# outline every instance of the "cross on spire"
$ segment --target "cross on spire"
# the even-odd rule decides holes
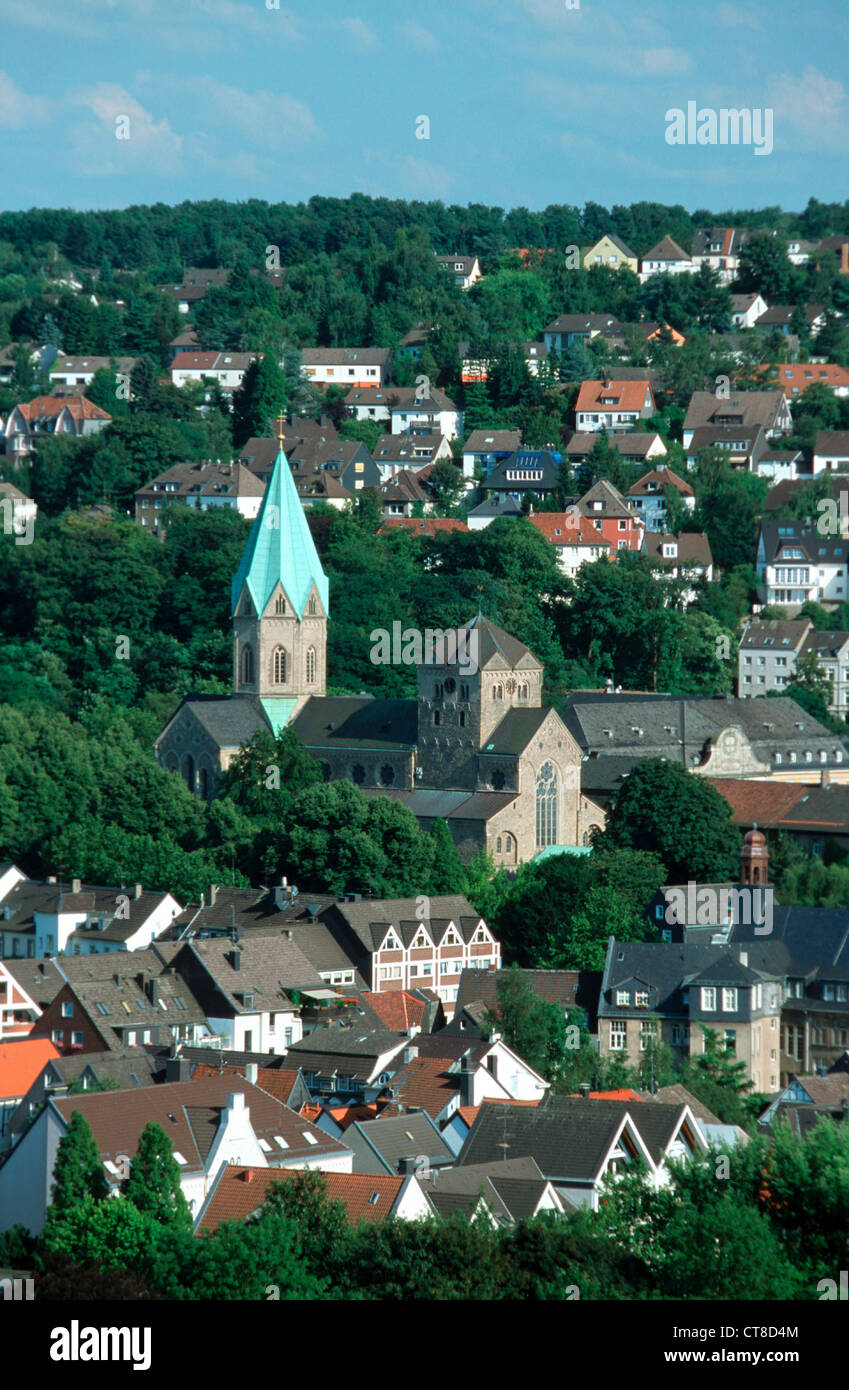
[[[277,428],[277,436],[281,449],[283,448],[285,425],[285,418],[282,409],[276,420]]]

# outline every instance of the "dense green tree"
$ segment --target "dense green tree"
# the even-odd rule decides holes
[[[159,1125],[149,1121],[140,1137],[137,1150],[131,1161],[129,1177],[123,1187],[124,1196],[142,1213],[146,1214],[161,1225],[176,1225],[191,1229],[192,1221],[190,1210],[181,1186],[179,1166],[176,1161],[172,1142]]]
[[[244,376],[242,384],[233,396],[233,430],[234,444],[238,447],[252,437],[264,437],[271,433],[277,416],[286,409],[287,399],[286,383],[282,371],[271,355],[267,354],[251,362]]]
[[[679,763],[660,759],[646,759],[635,766],[617,792],[609,810],[607,826],[598,843],[611,851],[626,849],[652,851],[662,858],[670,882],[735,880],[739,870],[740,833],[733,824],[729,805],[710,783],[690,772]]]
[[[59,1142],[54,1166],[50,1205],[47,1211],[47,1227],[87,1200],[98,1202],[107,1196],[108,1187],[104,1173],[99,1150],[90,1127],[80,1111],[73,1110],[66,1131]]]

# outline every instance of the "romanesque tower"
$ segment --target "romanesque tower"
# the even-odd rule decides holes
[[[262,702],[275,727],[287,722],[308,697],[326,694],[326,639],[329,589],[281,443],[259,514],[255,520],[232,587],[232,610],[234,634],[234,693],[238,696],[254,696]],[[268,701],[287,702],[267,707]]]

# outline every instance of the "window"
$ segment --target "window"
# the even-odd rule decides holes
[[[395,780],[395,769],[389,764],[385,764],[381,767],[380,778],[381,784],[385,786],[391,786]]]
[[[254,655],[251,647],[248,643],[242,650],[242,682],[248,684],[254,682]]]
[[[51,1041],[54,1043],[64,1044],[64,1032],[60,1030],[53,1030],[51,1033]]]
[[[558,824],[557,810],[558,806],[558,781],[556,769],[552,762],[545,762],[540,770],[536,785],[536,846],[540,848],[557,842]]]
[[[738,1004],[737,988],[723,988],[722,993],[722,1010],[725,1012],[736,1012]]]
[[[454,974],[458,973],[459,960],[444,960],[439,962],[439,975]]]
[[[308,602],[308,607],[307,611],[310,616],[315,616],[317,610],[316,607],[316,600],[314,596],[311,596]]]
[[[642,1021],[640,1028],[640,1050],[645,1052],[650,1041],[656,1038],[657,1026],[654,1021]]]
[[[630,995],[629,991],[617,991],[616,1000],[618,1006],[623,1007],[627,1007],[630,1003]]]
[[[314,647],[307,648],[305,665],[306,667],[306,684],[314,684],[316,680],[316,653]]]
[[[638,991],[635,995],[635,1004],[637,1008],[647,1008],[649,1005],[649,995],[648,991]]]
[[[64,1018],[69,1018],[73,1017],[73,1013],[74,1011],[72,1002],[63,1002],[61,1008],[61,1016]]]
[[[712,1012],[716,1010],[716,989],[713,987],[702,987],[701,992],[701,1008],[703,1012]]]
[[[278,647],[274,649],[273,658],[273,673],[272,678],[274,684],[284,684],[286,681],[286,653],[282,647]]]
[[[283,615],[286,611],[286,604],[285,599],[282,595],[278,595],[276,599],[275,608],[276,615]]]
[[[360,785],[364,783],[365,779],[365,770],[363,766],[359,764],[355,764],[352,769],[352,779],[354,783]]]
[[[627,1039],[627,1024],[623,1021],[612,1021],[610,1025],[610,1046],[611,1050],[625,1050]]]
[[[317,1145],[318,1141],[315,1135],[309,1132],[305,1132],[303,1137],[308,1144],[313,1145]]]
[[[736,1051],[736,1030],[732,1029],[725,1030],[724,1036],[726,1051],[733,1053]]]

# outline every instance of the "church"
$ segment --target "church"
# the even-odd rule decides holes
[[[154,749],[160,765],[181,774],[192,791],[206,798],[213,796],[232,758],[260,730],[276,735],[289,726],[321,766],[326,780],[348,779],[369,795],[386,795],[408,807],[426,830],[443,817],[464,860],[484,846],[499,866],[512,867],[551,845],[587,845],[591,827],[604,824],[604,812],[581,792],[582,747],[555,711],[542,705],[543,666],[525,645],[479,614],[467,626],[467,642],[476,653],[474,675],[463,658],[418,666],[416,700],[325,695],[329,590],[288,463],[281,448],[232,586],[233,696],[188,695],[158,737]]]

